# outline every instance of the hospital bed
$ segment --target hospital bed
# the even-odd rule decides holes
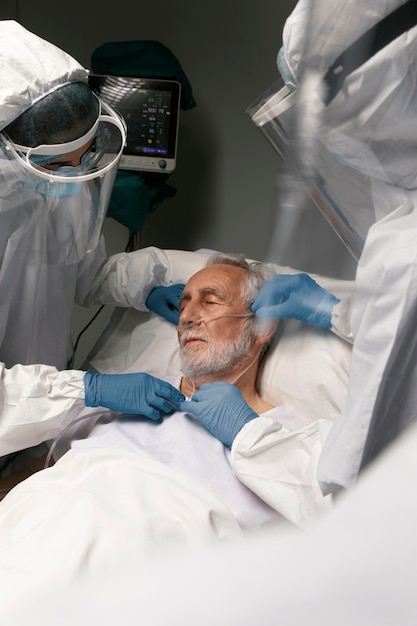
[[[235,517],[208,489],[194,478],[128,450],[89,448],[76,448],[66,451],[70,445],[69,439],[86,435],[69,431],[55,450],[56,464],[17,485],[1,503],[2,513],[0,524],[0,585],[3,591],[0,609],[18,603],[22,593],[35,595],[52,577],[62,585],[74,580],[87,570],[102,572],[111,567],[114,558],[135,554],[144,568],[160,552],[190,550],[202,544],[213,546],[243,538],[244,534]],[[311,422],[325,418],[331,423],[339,414],[346,394],[351,348],[348,343],[323,329],[310,327],[296,320],[283,320],[262,366],[259,383],[261,395],[272,404],[285,404]],[[180,371],[175,327],[153,314],[129,309],[116,309],[105,331],[89,354],[87,366],[103,373],[145,371],[163,376]],[[204,265],[209,255],[207,251],[191,252],[167,250],[172,282],[184,282]],[[345,295],[352,287],[348,282],[314,276],[317,281],[337,295]],[[85,409],[85,424],[97,420],[97,409]],[[292,268],[275,266],[277,273],[296,273]]]

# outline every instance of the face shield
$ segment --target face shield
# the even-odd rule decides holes
[[[71,141],[51,144],[40,144],[32,147],[13,142],[5,132],[1,133],[0,150],[1,207],[0,214],[0,226],[3,225],[3,234],[0,239],[12,237],[18,246],[20,241],[27,257],[37,264],[62,265],[76,263],[97,246],[105,217],[119,160],[126,141],[125,125],[119,115],[107,104],[99,100],[98,115],[93,125],[81,136]],[[2,249],[7,249],[6,240]]]
[[[361,255],[369,230],[374,223],[396,210],[401,211],[414,202],[417,188],[417,102],[415,96],[417,69],[409,60],[415,58],[417,13],[415,3],[391,0],[383,7],[376,4],[365,10],[359,0],[350,1],[346,6],[326,0],[316,0],[312,2],[301,1],[285,24],[279,62],[283,81],[261,96],[248,110],[253,121],[298,178],[304,188],[357,261]]]

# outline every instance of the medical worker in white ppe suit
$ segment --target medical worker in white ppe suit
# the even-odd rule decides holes
[[[70,318],[74,301],[82,304],[109,303],[146,309],[144,302],[155,286],[164,280],[167,264],[163,252],[153,248],[115,256],[107,260],[101,230],[119,158],[125,142],[125,125],[118,115],[95,96],[88,85],[88,72],[68,54],[26,30],[15,21],[0,21],[0,394],[0,456],[35,445],[53,437],[85,406],[103,406],[113,410],[145,415],[154,420],[170,412],[184,397],[166,383],[144,374],[108,377],[72,370],[65,371],[70,334]]]
[[[321,289],[305,276],[277,278],[258,296],[253,309],[259,317],[295,317],[309,323],[325,327],[354,340],[347,400],[340,416],[325,442],[317,475],[325,493],[353,486],[358,474],[392,441],[416,419],[417,336],[415,331],[417,310],[417,6],[412,0],[389,0],[382,2],[300,0],[284,26],[283,46],[277,60],[285,81],[296,92],[299,130],[294,142],[301,178],[344,241],[357,250],[358,266],[352,303],[340,301]]]

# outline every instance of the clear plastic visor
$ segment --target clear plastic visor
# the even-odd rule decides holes
[[[3,139],[6,149],[15,158],[22,164],[25,169],[42,179],[59,183],[83,182],[102,176],[117,164],[126,143],[126,128],[124,120],[108,105],[100,100],[100,113],[93,127],[83,136],[71,142],[49,145],[41,145],[34,148],[18,145],[3,135]]]
[[[286,165],[285,169],[291,171],[342,241],[356,260],[360,257],[368,230],[375,220],[372,195],[368,176],[351,167],[318,136],[314,134],[314,140],[308,141],[305,135],[300,139],[301,130],[297,118],[300,113],[299,90],[295,85],[289,84],[284,85],[282,81],[270,87],[247,111],[253,121]],[[303,205],[297,208],[301,211],[304,207],[305,200],[304,193],[294,188],[294,177],[291,189],[281,189],[281,197],[287,199],[291,194],[291,204],[299,202]],[[351,203],[355,195],[356,201]]]

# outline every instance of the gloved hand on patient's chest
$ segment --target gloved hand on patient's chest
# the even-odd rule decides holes
[[[85,405],[91,407],[101,406],[122,413],[135,414],[145,416],[152,420],[157,420],[164,415],[170,414],[174,409],[179,407],[185,397],[180,391],[167,382],[145,373],[119,374],[101,374],[88,371],[84,375],[85,399]]]
[[[173,324],[178,326],[179,316],[179,303],[185,284],[175,284],[168,286],[159,286],[154,288],[147,297],[144,305],[151,311],[162,317]]]
[[[190,413],[196,417],[202,424],[209,431],[227,447],[231,448],[233,441],[244,425],[258,416],[245,401],[239,389],[230,383],[218,381],[210,384],[202,385],[198,391],[192,395],[191,400],[185,400],[179,405],[180,410]]]
[[[306,273],[290,275],[280,273],[264,284],[250,309],[260,318],[292,318],[300,320],[311,325],[319,326],[330,330],[333,308],[340,300],[320,286]]]

